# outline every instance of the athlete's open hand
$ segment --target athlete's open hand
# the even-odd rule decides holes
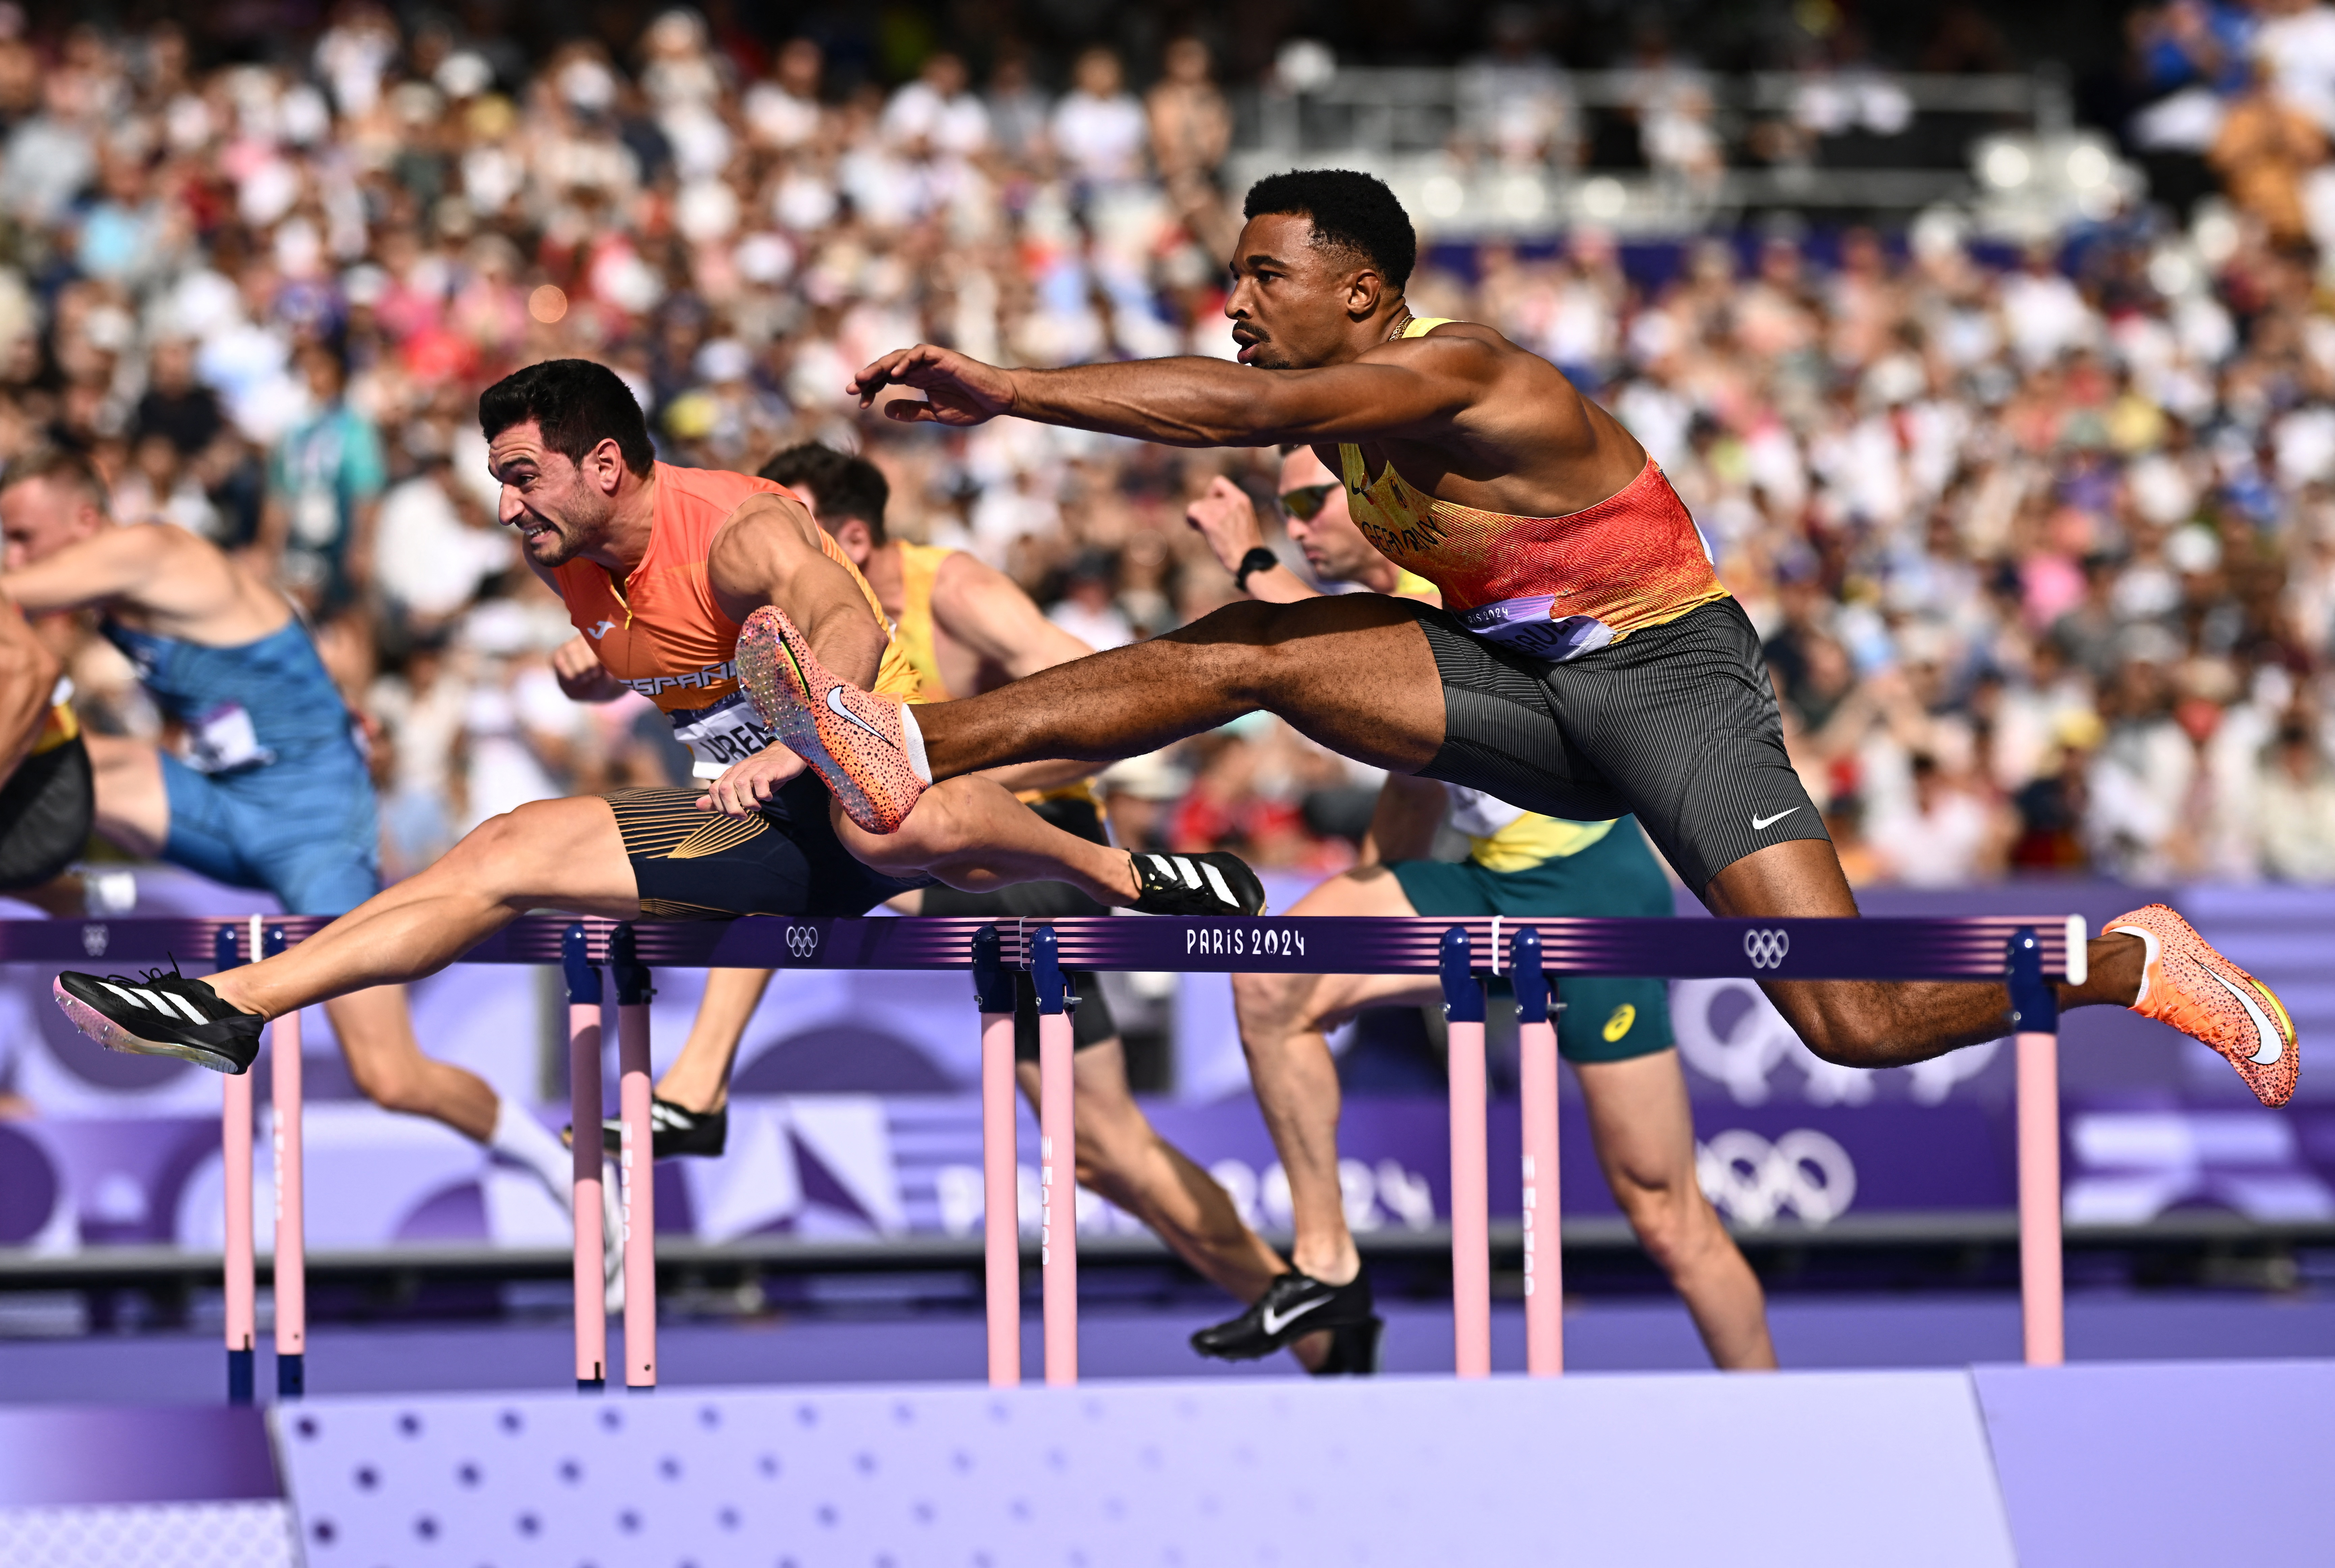
[[[1226,572],[1235,571],[1248,552],[1265,544],[1254,503],[1245,491],[1225,476],[1214,477],[1206,491],[1187,507],[1187,523],[1202,535]]]
[[[924,391],[926,400],[896,399],[884,406],[886,416],[907,422],[934,422],[960,427],[978,424],[1012,410],[1015,399],[1010,373],[951,350],[923,344],[882,356],[863,368],[848,389],[867,409],[887,385]]]
[[[803,759],[784,746],[774,745],[734,763],[716,779],[696,803],[699,809],[735,818],[750,817],[769,802],[778,789],[805,768]]]

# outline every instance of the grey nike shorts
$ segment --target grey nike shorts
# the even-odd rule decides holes
[[[1700,896],[1716,874],[1739,858],[1777,842],[1828,838],[1819,814],[1786,755],[1778,711],[1756,632],[1739,605],[1729,597],[1571,661],[1550,663],[1470,635],[1451,613],[1421,605],[1413,609],[1436,658],[1446,700],[1446,737],[1423,776],[1481,790],[1526,809],[1574,820],[1600,820],[1634,814],[1686,886]]]

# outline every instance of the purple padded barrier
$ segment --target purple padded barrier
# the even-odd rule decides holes
[[[254,1408],[216,1407],[0,1407],[0,1509],[42,1506],[271,1499],[284,1495],[261,1418]]]
[[[2023,1568],[2185,1568],[2202,1563],[2324,1563],[2330,1550],[2323,1498],[2323,1478],[2335,1472],[2335,1361],[2065,1367],[2054,1369],[1980,1367],[1973,1375]]]
[[[1966,1373],[1820,1374],[1734,1379],[1702,1375],[1472,1381],[1399,1379],[1338,1384],[1088,1384],[1075,1390],[949,1387],[688,1393],[621,1403],[535,1396],[312,1401],[275,1412],[309,1568],[381,1562],[570,1565],[581,1560],[825,1564],[1337,1563],[1367,1564],[1626,1563],[1636,1568],[1822,1568],[1825,1564],[2010,1568],[2012,1548]]]

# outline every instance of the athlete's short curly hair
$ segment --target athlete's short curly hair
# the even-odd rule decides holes
[[[538,423],[546,447],[577,463],[604,440],[615,439],[627,469],[645,477],[654,466],[654,450],[642,411],[629,388],[611,369],[595,362],[573,358],[544,361],[515,372],[486,389],[480,397],[479,411],[482,431],[489,441],[509,427],[532,420]]]
[[[841,523],[857,518],[867,528],[875,544],[886,543],[886,516],[890,485],[879,468],[863,457],[844,453],[817,442],[806,442],[780,451],[762,467],[758,477],[792,488],[806,488],[812,493],[820,522],[831,534]]]
[[[1343,248],[1369,260],[1397,291],[1404,286],[1417,262],[1417,235],[1403,208],[1385,183],[1372,175],[1344,169],[1291,170],[1265,177],[1251,186],[1244,204],[1244,218],[1254,218],[1261,215],[1303,215],[1312,219],[1315,247]]]

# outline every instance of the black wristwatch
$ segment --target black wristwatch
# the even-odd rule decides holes
[[[1254,573],[1275,567],[1281,564],[1276,555],[1268,547],[1259,546],[1249,550],[1242,558],[1234,573],[1236,588],[1245,594],[1247,578]]]

